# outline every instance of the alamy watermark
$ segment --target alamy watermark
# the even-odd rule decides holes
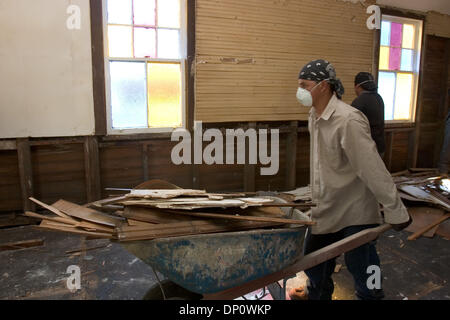
[[[66,27],[70,30],[80,30],[81,28],[81,10],[79,6],[77,5],[72,5],[68,6],[66,11],[69,16],[66,21]]]
[[[376,29],[380,29],[381,27],[381,11],[379,6],[375,5],[369,5],[371,6],[367,7],[366,13],[372,15],[367,19],[366,24],[368,29],[371,30]]]
[[[381,271],[379,266],[377,265],[372,265],[367,268],[366,273],[370,275],[367,280],[366,282],[367,288],[371,290],[376,289],[381,289]]]
[[[73,293],[81,289],[81,271],[79,266],[75,265],[71,265],[67,268],[66,273],[70,274],[70,275],[67,279],[66,283],[67,289]]]
[[[185,129],[177,129],[172,132],[171,141],[179,141],[179,143],[173,147],[171,154],[171,159],[173,163],[177,165],[184,164],[200,164],[204,163],[209,165],[216,164],[246,164],[246,160],[248,160],[248,164],[257,164],[258,156],[260,164],[266,166],[260,168],[260,175],[276,175],[279,169],[279,129],[270,129],[270,156],[268,152],[269,143],[268,139],[269,135],[267,129],[259,129],[249,128],[245,131],[242,129],[226,129],[224,138],[222,131],[214,128],[208,129],[203,132],[202,121],[196,121],[194,126],[193,149],[191,133]],[[248,159],[246,157],[246,142],[248,139]],[[212,142],[206,146],[203,151],[203,142]],[[224,159],[224,141],[225,143],[225,162]],[[235,153],[237,158],[235,163]],[[235,141],[236,143],[236,153],[235,150]]]

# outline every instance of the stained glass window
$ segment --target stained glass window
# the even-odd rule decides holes
[[[183,0],[106,0],[107,8],[107,16],[105,20],[107,26],[106,43],[109,61],[109,69],[110,89],[109,94],[111,127],[115,129],[138,128],[166,128],[179,127],[183,125],[183,89],[184,78],[182,74],[183,50],[182,21]]]
[[[383,16],[380,34],[379,66],[378,83],[378,90],[384,101],[385,105],[385,120],[410,120],[413,116],[412,112],[416,95],[417,71],[418,73],[420,47],[419,40],[421,33],[422,23],[419,21],[413,21],[410,19],[404,19],[396,17]]]

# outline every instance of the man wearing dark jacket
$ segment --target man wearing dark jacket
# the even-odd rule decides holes
[[[378,153],[383,157],[385,150],[384,120],[384,103],[382,97],[377,92],[377,86],[371,73],[361,72],[356,75],[354,83],[355,85],[355,91],[357,98],[353,101],[351,105],[361,111],[367,118],[369,122],[371,131],[371,135],[376,144]]]

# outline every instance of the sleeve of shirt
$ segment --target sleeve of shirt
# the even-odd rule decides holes
[[[357,175],[366,185],[374,195],[378,202],[383,205],[385,222],[392,224],[398,224],[406,222],[410,219],[406,208],[401,200],[391,176],[378,153],[374,142],[371,137],[369,124],[367,120],[360,117],[356,114],[352,114],[347,120],[344,128],[341,142],[342,146],[351,166],[355,171]]]

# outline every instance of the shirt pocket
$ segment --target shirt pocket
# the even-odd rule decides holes
[[[330,168],[333,170],[337,170],[342,167],[342,149],[337,146],[324,146],[323,151],[323,160],[325,163],[326,167]]]

